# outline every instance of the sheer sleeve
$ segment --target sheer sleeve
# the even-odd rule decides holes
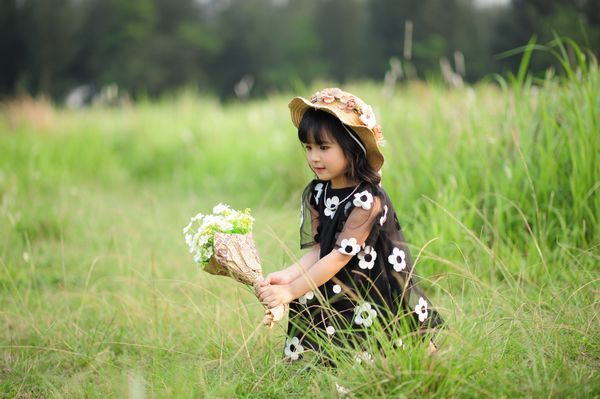
[[[362,248],[375,242],[377,238],[379,224],[376,222],[381,215],[381,200],[377,195],[373,195],[370,190],[364,190],[354,196],[353,204],[355,207],[350,213],[345,224],[336,241],[335,248],[343,254],[350,255],[355,255],[359,253]]]
[[[305,189],[302,195],[301,204],[300,227],[300,245],[301,249],[309,248],[319,243],[318,242],[319,216],[317,206],[317,202],[321,193],[319,189],[319,183],[312,181]]]

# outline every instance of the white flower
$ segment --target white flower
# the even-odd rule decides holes
[[[201,234],[197,240],[197,245],[199,246],[203,246],[207,244],[208,244],[210,238],[209,236],[205,234]]]
[[[207,227],[211,225],[217,224],[221,219],[220,217],[210,214],[212,215],[208,215],[204,216],[202,224],[202,227]]]
[[[319,184],[315,185],[314,189],[316,192],[315,199],[315,203],[318,205],[320,197],[322,193],[323,189],[323,184],[321,183],[317,183]]]
[[[314,298],[314,293],[313,291],[309,291],[303,295],[299,298],[298,297],[298,302],[301,304],[306,304],[307,302],[308,301]]]
[[[354,314],[354,320],[355,324],[360,325],[367,327],[371,326],[375,317],[377,317],[377,311],[374,309],[372,309],[371,303],[365,302],[364,303],[355,307]]]
[[[190,252],[193,252],[197,250],[200,245],[199,246],[199,241],[203,235],[203,230],[202,232],[199,228],[198,230],[193,236],[190,243],[189,248]]]
[[[220,203],[213,207],[213,213],[219,215],[225,215],[229,213],[230,211],[230,207],[224,204]]]
[[[341,385],[340,385],[336,382],[335,384],[337,393],[343,397],[349,395],[351,391],[347,388]]]
[[[377,123],[376,120],[375,116],[371,107],[371,106],[367,105],[362,107],[361,112],[360,119],[369,129],[373,129]]]
[[[387,220],[388,206],[386,205],[384,205],[384,214],[380,219],[380,226],[383,226],[386,220]]]
[[[335,333],[335,329],[332,325],[326,327],[326,331],[328,335],[333,335]]]
[[[359,263],[358,266],[362,269],[372,269],[374,265],[375,260],[377,257],[377,253],[372,246],[365,246],[364,250],[358,254]]]
[[[199,213],[197,214],[191,218],[191,220],[190,224],[191,224],[195,221],[200,220],[204,218],[204,215],[201,213]]]
[[[193,260],[203,266],[205,266],[213,255],[213,241],[215,233],[230,233],[235,230],[241,234],[247,234],[251,232],[254,219],[249,215],[249,209],[241,212],[232,209],[227,205],[220,203],[213,207],[214,214],[206,215],[199,213],[191,218],[189,224],[183,228],[183,234],[190,253],[193,254]]]
[[[341,286],[337,284],[336,284],[332,287],[332,291],[336,294],[339,294],[341,291]]]
[[[286,346],[284,350],[285,355],[291,359],[292,360],[298,360],[300,354],[304,352],[304,350],[303,346],[299,343],[299,339],[296,337],[292,337],[294,338],[287,338],[286,341]]]
[[[388,256],[388,261],[393,267],[395,271],[399,272],[405,269],[406,267],[406,255],[404,251],[398,248],[394,248],[392,252],[393,253]]]
[[[332,220],[339,204],[339,199],[336,195],[331,198],[326,198],[325,202],[325,206],[326,208],[324,212],[325,216],[329,216]]]
[[[360,193],[354,194],[355,199],[354,197],[353,203],[356,207],[360,207],[366,210],[372,209],[371,208],[373,202],[373,198],[372,194],[365,190],[366,191],[364,191]]]
[[[406,347],[402,339],[403,338],[398,338],[395,342],[396,347],[403,349],[407,348]]]
[[[355,360],[358,364],[362,364],[363,360],[365,363],[372,364],[373,362],[373,358],[371,354],[365,351],[355,356]]]
[[[358,241],[354,238],[351,238],[347,239],[343,239],[341,243],[341,245],[338,251],[346,255],[355,255],[359,252],[361,247],[357,242]]]
[[[232,231],[234,228],[233,224],[227,221],[223,220],[219,220],[217,223],[217,225],[221,231],[227,232],[228,231]]]
[[[419,317],[419,321],[422,322],[428,317],[428,311],[427,309],[428,305],[426,300],[422,297],[420,297],[418,303],[415,307],[415,312],[418,316]]]

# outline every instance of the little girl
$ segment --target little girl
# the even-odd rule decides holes
[[[311,248],[298,262],[283,270],[269,274],[257,288],[257,294],[262,303],[272,308],[280,304],[289,304],[290,312],[286,344],[284,352],[289,359],[296,360],[307,349],[319,351],[324,337],[338,344],[357,341],[378,325],[388,332],[403,320],[422,333],[444,322],[414,282],[412,264],[397,216],[388,196],[380,185],[380,170],[384,160],[379,148],[383,137],[371,108],[356,96],[336,88],[319,91],[309,100],[297,96],[289,104],[293,124],[298,128],[298,137],[305,147],[308,164],[317,177],[305,189],[302,196],[302,215],[300,232],[301,248]]]

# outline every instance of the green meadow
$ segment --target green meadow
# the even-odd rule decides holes
[[[364,82],[343,86],[373,106],[386,136],[383,184],[394,203],[425,291],[447,322],[437,355],[426,355],[424,346],[409,340],[404,349],[388,345],[369,362],[356,363],[352,356],[340,356],[337,368],[327,368],[309,357],[292,365],[282,360],[286,322],[269,329],[260,325],[264,311],[250,289],[226,278],[209,275],[198,269],[187,250],[181,230],[192,216],[222,202],[237,208],[251,208],[255,218],[254,235],[266,273],[287,266],[301,255],[298,241],[299,197],[311,177],[286,106],[295,94],[307,96],[324,84],[248,102],[223,102],[187,90],[158,100],[141,100],[129,105],[69,110],[41,100],[27,99],[3,103],[0,113],[0,398],[154,397],[338,397],[336,383],[347,389],[347,397],[557,397],[591,398],[600,396],[600,73],[595,60],[574,50],[574,64],[562,56],[563,70],[535,80],[525,73],[451,90],[438,84],[413,82],[398,86],[391,97],[383,96],[381,84]]]

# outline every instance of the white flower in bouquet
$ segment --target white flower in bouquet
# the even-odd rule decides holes
[[[204,215],[200,213],[192,217],[188,225],[183,229],[183,233],[190,252],[193,254],[193,260],[203,267],[207,265],[214,253],[213,248],[215,233],[236,234],[247,234],[251,233],[254,219],[250,214],[250,210],[238,211],[220,203],[213,208],[213,213],[208,215]]]
[[[224,204],[218,204],[213,209],[213,213],[208,215],[198,214],[192,217],[189,223],[183,230],[185,241],[193,255],[193,260],[200,265],[205,272],[215,275],[228,276],[241,283],[254,286],[262,279],[262,269],[259,256],[251,234],[254,219],[250,214],[250,210],[238,211]],[[276,322],[283,318],[285,306],[280,305],[274,308],[266,309],[263,323],[271,327]]]

